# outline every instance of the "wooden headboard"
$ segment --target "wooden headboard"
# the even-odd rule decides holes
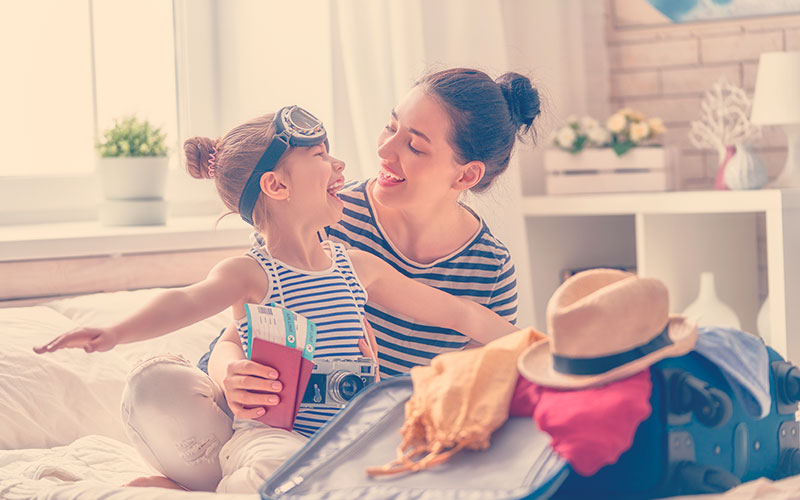
[[[59,297],[93,293],[159,287],[172,287],[188,285],[203,279],[214,265],[225,258],[244,254],[247,247],[237,248],[113,255],[104,256],[12,261],[0,262],[0,307],[12,307],[28,305]]]

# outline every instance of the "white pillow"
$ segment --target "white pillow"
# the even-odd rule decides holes
[[[120,419],[120,398],[127,371],[126,364],[119,354],[114,352],[87,354],[81,350],[71,349],[40,355],[34,353],[31,347],[45,343],[58,335],[75,327],[75,323],[59,313],[46,307],[0,308],[0,336],[2,343],[0,350],[0,449],[39,448],[67,444],[80,437],[89,434],[100,434],[126,442]]]

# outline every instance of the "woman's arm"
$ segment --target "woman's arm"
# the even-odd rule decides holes
[[[157,337],[192,324],[222,311],[233,304],[245,302],[247,297],[260,285],[262,289],[264,285],[254,282],[251,259],[244,257],[234,257],[220,262],[210,272],[207,278],[200,282],[183,288],[167,290],[159,294],[143,307],[130,316],[107,328],[81,327],[61,335],[44,346],[34,349],[37,353],[50,352],[63,348],[72,347],[82,348],[88,352],[108,350],[121,343],[130,343]]]
[[[457,297],[404,276],[378,257],[360,250],[347,250],[359,278],[367,289],[369,300],[400,313],[426,323],[456,330],[476,341],[483,344],[509,333],[516,331],[516,327],[485,307],[468,299]]]

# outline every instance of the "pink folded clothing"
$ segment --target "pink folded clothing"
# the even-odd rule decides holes
[[[648,418],[652,410],[649,400],[651,395],[652,385],[649,369],[645,369],[630,377],[603,386],[571,391],[548,388],[530,382],[519,376],[510,407],[510,416],[532,416],[540,429],[548,433],[552,438],[551,445],[556,452],[569,462],[575,471],[584,476],[591,476],[604,466],[616,463],[620,456],[631,447],[635,433],[640,423]]]

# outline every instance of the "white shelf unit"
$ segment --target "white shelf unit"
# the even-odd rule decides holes
[[[766,341],[781,354],[796,362],[800,361],[800,189],[732,191],[701,191],[524,197],[523,204],[529,248],[535,326],[546,330],[545,315],[547,301],[560,283],[562,270],[604,266],[635,268],[640,275],[656,277],[664,281],[670,291],[671,312],[680,312],[697,297],[700,273],[707,270],[715,273],[718,296],[736,310],[744,330],[756,333],[756,317],[761,304],[758,287],[758,220],[763,218],[766,231],[766,255],[768,287],[770,299],[770,334]]]

